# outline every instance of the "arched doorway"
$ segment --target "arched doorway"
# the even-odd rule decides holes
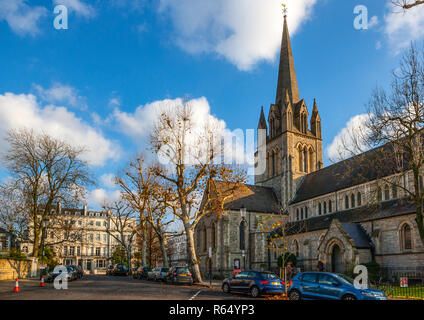
[[[335,244],[332,249],[331,256],[331,262],[332,272],[337,273],[341,273],[342,271],[342,253],[340,247],[336,244]]]

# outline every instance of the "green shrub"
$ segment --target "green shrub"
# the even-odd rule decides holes
[[[26,254],[25,254],[18,249],[10,249],[10,250],[6,257],[10,259],[21,260],[26,260],[27,258]]]
[[[374,261],[375,262],[370,262],[363,265],[366,266],[368,271],[368,277],[370,282],[378,281],[382,274],[381,273],[381,267],[378,263]]]

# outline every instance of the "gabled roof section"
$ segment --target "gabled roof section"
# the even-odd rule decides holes
[[[243,206],[249,212],[265,213],[270,214],[275,214],[279,213],[279,203],[276,195],[272,188],[253,185],[243,184],[236,190],[231,198],[225,201],[224,208],[228,210],[240,210]],[[225,191],[228,187],[225,182],[219,181],[215,181],[215,187]]]
[[[360,224],[356,223],[340,223],[340,225],[345,232],[348,237],[352,240],[355,247],[358,248],[366,248],[368,249],[374,247],[374,245],[372,241],[368,235],[365,230]]]

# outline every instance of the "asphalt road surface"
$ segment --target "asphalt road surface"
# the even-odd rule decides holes
[[[89,275],[79,280],[68,282],[68,290],[55,290],[52,283],[46,283],[44,287],[40,287],[39,281],[33,280],[22,280],[19,282],[20,288],[20,293],[13,293],[14,281],[0,281],[0,300],[234,300],[253,299],[246,295],[230,294],[231,295],[224,294],[219,288],[209,288],[200,286],[172,285],[152,281],[142,280],[138,280],[127,277],[117,277],[101,275]]]

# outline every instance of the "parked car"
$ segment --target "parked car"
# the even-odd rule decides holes
[[[77,265],[73,265],[69,266],[71,267],[76,271],[77,275],[77,279],[81,279],[83,277],[84,273],[82,267]]]
[[[155,272],[155,276],[154,280],[157,281],[165,281],[166,275],[169,270],[169,267],[158,267]]]
[[[249,293],[255,298],[262,294],[281,294],[285,292],[285,288],[284,283],[277,275],[270,272],[258,271],[242,271],[232,277],[228,278],[224,280],[222,285],[222,289],[224,293],[236,292],[245,293]]]
[[[156,272],[159,267],[157,267],[153,269],[152,270],[147,272],[147,280],[155,280],[156,274]]]
[[[133,278],[140,279],[147,279],[148,273],[152,271],[152,268],[148,267],[142,267],[140,266],[133,274]]]
[[[78,278],[78,271],[76,267],[71,265],[66,266],[67,270],[68,268],[68,273],[71,273],[72,280],[70,281],[77,280]]]
[[[129,271],[126,265],[118,264],[114,267],[114,268],[111,274],[114,276],[128,276],[128,273]]]
[[[112,272],[115,266],[116,265],[109,265],[106,271],[106,275],[112,275]]]
[[[66,271],[63,271],[66,273],[66,277],[67,281],[72,281],[75,279],[75,275],[74,271],[71,267],[67,266],[60,266],[66,268]],[[47,274],[45,281],[48,282],[53,282],[55,278],[61,274],[62,273],[61,269],[60,271],[56,272],[53,271]]]
[[[288,291],[288,295],[291,300],[312,299],[339,300],[388,300],[383,291],[371,288],[367,289],[356,289],[353,283],[353,279],[341,274],[322,272],[304,272],[296,275],[292,280],[292,282]]]
[[[166,275],[165,280],[167,283],[178,284],[179,284],[183,283],[192,285],[193,284],[193,280],[192,275],[188,267],[182,266],[175,266],[170,268]]]

